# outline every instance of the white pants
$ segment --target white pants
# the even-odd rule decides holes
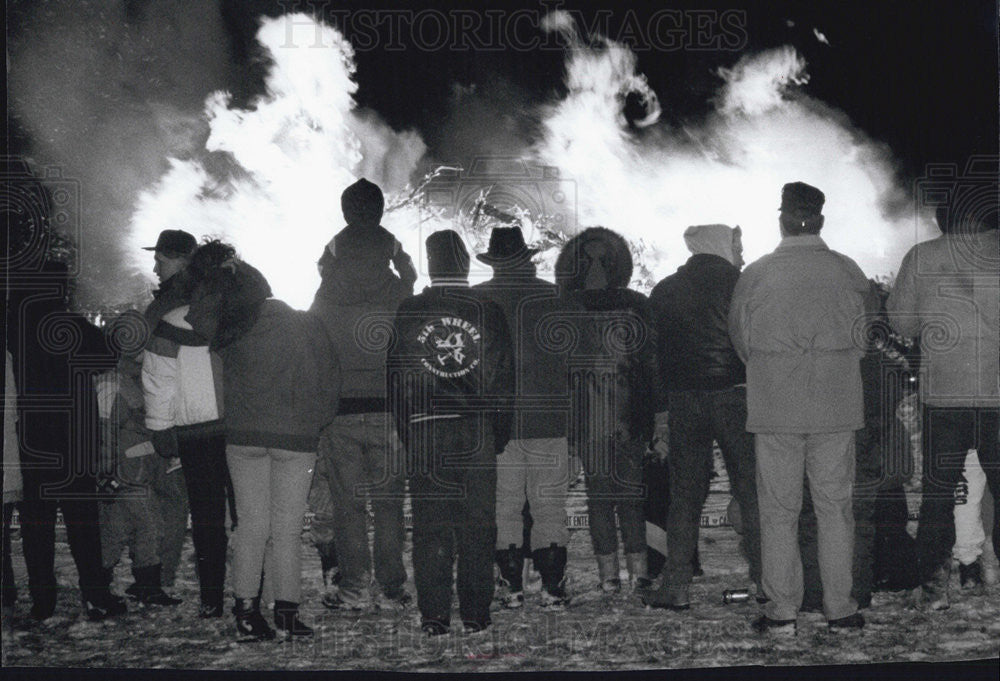
[[[974,562],[981,556],[986,538],[982,515],[982,501],[987,481],[975,449],[969,449],[965,460],[963,476],[967,482],[968,488],[966,504],[956,504],[954,508],[955,534],[955,542],[952,556],[965,566]]]

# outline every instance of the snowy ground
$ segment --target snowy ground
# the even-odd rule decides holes
[[[20,543],[15,536],[15,570],[21,595],[14,616],[3,624],[3,666],[225,669],[369,669],[407,671],[619,670],[757,665],[827,664],[994,659],[1000,655],[1000,587],[992,586],[980,597],[956,593],[950,611],[932,614],[907,608],[904,594],[878,594],[865,614],[869,624],[862,633],[830,635],[820,614],[801,614],[798,638],[786,642],[757,637],[748,626],[758,611],[755,604],[723,605],[721,595],[724,589],[748,586],[746,569],[738,557],[736,535],[727,527],[702,529],[701,556],[706,575],[694,581],[692,611],[680,614],[647,610],[630,594],[607,596],[596,591],[597,576],[587,531],[572,532],[568,573],[575,598],[568,609],[557,614],[541,610],[530,591],[539,585],[531,583],[525,609],[494,612],[494,626],[485,634],[470,636],[458,632],[428,640],[421,635],[415,609],[354,616],[328,612],[319,601],[321,582],[318,558],[312,548],[303,543],[304,619],[316,626],[316,638],[304,642],[235,644],[232,617],[211,621],[197,620],[197,587],[193,571],[191,544],[188,540],[174,593],[185,600],[178,608],[154,608],[130,604],[130,613],[116,620],[93,624],[81,616],[74,567],[62,532],[58,533],[57,572],[62,588],[56,615],[42,624],[31,623]],[[131,581],[126,563],[118,566],[115,588],[120,594]],[[407,546],[407,570],[412,576]]]

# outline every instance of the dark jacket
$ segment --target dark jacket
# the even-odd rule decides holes
[[[632,258],[626,241],[615,232],[602,228],[587,228],[564,246],[556,262],[556,280],[587,313],[574,363],[574,410],[570,433],[571,442],[586,443],[600,448],[610,438],[634,442],[652,439],[655,413],[659,406],[654,325],[648,299],[642,294],[627,288],[632,272]],[[602,289],[582,290],[589,284],[603,281],[606,285]]]
[[[262,275],[244,262],[237,267],[237,289],[229,291],[222,301],[213,296],[195,297],[187,319],[198,332],[211,338],[222,360],[226,439],[228,444],[274,448],[304,452],[317,451],[320,432],[336,415],[341,378],[339,360],[320,319],[312,313],[294,310],[282,301],[263,297],[271,292]]]
[[[567,435],[567,416],[569,407],[568,374],[569,347],[562,346],[547,332],[565,324],[576,325],[582,321],[582,308],[572,300],[559,296],[558,287],[535,276],[535,265],[528,263],[517,271],[498,269],[491,279],[472,288],[499,304],[503,310],[515,347],[515,417],[511,439],[544,438],[561,438]]]
[[[387,360],[388,396],[399,434],[411,455],[416,453],[413,448],[415,431],[434,421],[447,422],[456,419],[467,419],[478,423],[482,417],[492,429],[496,454],[502,452],[510,437],[511,413],[506,399],[514,390],[514,364],[512,342],[502,309],[467,286],[432,286],[401,304],[393,322],[393,337]]]
[[[398,243],[392,235],[381,227],[359,229],[351,225],[340,232],[331,243],[338,255],[334,258],[329,246],[321,259],[322,281],[309,310],[321,318],[341,360],[343,379],[339,413],[345,414],[385,412],[385,361],[389,327],[400,303],[412,295],[415,272],[404,281],[394,274],[388,265]]]
[[[46,489],[58,499],[62,490],[73,485],[77,491],[96,473],[99,454],[98,414],[93,378],[114,366],[114,357],[101,331],[82,316],[67,309],[59,282],[51,281],[32,289],[11,290],[7,321],[8,349],[11,353],[18,396],[18,434],[26,498],[40,498],[39,481],[66,482]]]
[[[650,296],[650,303],[654,311],[657,334],[657,346],[661,384],[666,390],[709,390],[722,389],[746,382],[745,366],[736,353],[729,336],[728,323],[729,305],[740,271],[722,256],[703,253],[694,255],[672,275],[665,278],[654,288]]]

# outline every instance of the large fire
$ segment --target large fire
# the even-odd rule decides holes
[[[799,179],[822,188],[827,196],[825,237],[831,246],[855,258],[870,276],[891,274],[909,245],[926,231],[897,185],[889,152],[850,125],[845,116],[795,89],[808,79],[805,62],[790,48],[746,56],[723,74],[715,113],[697,129],[670,130],[657,122],[658,106],[629,49],[609,41],[595,47],[576,40],[563,14],[553,13],[545,24],[570,38],[566,68],[567,96],[542,108],[542,140],[532,149],[533,161],[558,168],[563,181],[574,182],[578,226],[604,225],[648,246],[642,257],[657,278],[670,273],[687,258],[681,235],[686,225],[719,222],[742,226],[747,261],[760,257],[778,244],[777,209],[782,183]],[[430,217],[404,198],[413,190],[399,178],[413,178],[425,147],[414,133],[396,133],[356,107],[353,50],[339,32],[300,14],[264,20],[256,38],[272,57],[266,92],[247,110],[234,107],[222,92],[209,97],[205,111],[211,130],[202,160],[172,160],[170,172],[140,198],[129,236],[135,248],[153,243],[160,229],[182,227],[197,235],[216,235],[235,243],[243,257],[260,268],[270,280],[276,296],[299,308],[307,307],[320,280],[314,264],[326,242],[343,226],[338,194],[362,174],[393,191],[384,223],[419,262],[424,235],[449,224],[443,217]],[[629,92],[641,95],[650,109],[639,134],[625,120],[622,103]],[[149,270],[144,259],[135,265]]]

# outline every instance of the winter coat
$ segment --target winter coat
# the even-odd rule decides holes
[[[177,427],[192,435],[221,432],[221,420],[224,414],[222,376],[222,368],[219,356],[209,350],[209,339],[196,332],[186,319],[190,306],[184,305],[167,312],[156,326],[143,354],[142,371],[146,427],[154,431]]]
[[[864,426],[862,387],[859,361],[865,350],[863,327],[870,309],[869,282],[853,260],[829,248],[818,235],[785,236],[776,250],[746,267],[735,286],[729,314],[730,337],[738,354],[746,362],[748,411],[747,431],[757,433],[826,433],[858,430]]]
[[[996,283],[1000,277],[999,231],[992,230],[976,234],[945,234],[935,239],[917,244],[904,257],[887,305],[890,321],[899,334],[909,337],[919,337],[922,356],[920,385],[922,402],[935,406],[999,407],[1000,402],[1000,288]]]
[[[395,419],[398,433],[412,455],[417,431],[432,421],[447,422],[453,419],[480,419],[491,428],[496,454],[502,452],[510,438],[512,414],[505,399],[514,390],[514,362],[512,341],[502,308],[465,286],[430,286],[416,296],[403,301],[393,321],[392,343],[387,358],[387,372],[389,405]]]
[[[515,371],[514,394],[518,397],[511,439],[544,438],[562,438],[567,436],[567,415],[569,407],[569,348],[562,347],[550,332],[568,324],[575,327],[582,322],[583,309],[568,297],[560,297],[557,286],[535,276],[535,266],[528,262],[525,267],[516,271],[498,269],[492,279],[474,286],[473,290],[496,302],[502,309],[511,334],[515,353]]]
[[[665,278],[653,289],[650,298],[656,321],[658,355],[661,384],[666,390],[714,390],[727,388],[746,382],[745,366],[737,355],[729,336],[728,321],[730,302],[740,272],[732,263],[720,256],[701,253],[693,255],[676,273]]]
[[[294,310],[282,301],[269,298],[270,288],[257,270],[244,263],[238,263],[234,280],[235,286],[223,295],[194,293],[188,319],[200,332],[211,335],[213,346],[217,345],[222,367],[226,444],[281,449],[302,452],[317,452],[320,431],[336,416],[341,381],[339,360],[320,319],[312,313]]]
[[[343,391],[341,395],[339,413],[348,414],[385,412],[385,361],[389,327],[400,303],[412,295],[416,275],[410,264],[411,277],[401,280],[388,267],[391,258],[410,260],[399,248],[399,244],[389,232],[380,227],[358,229],[350,226],[343,230],[330,242],[321,259],[322,281],[309,310],[321,318],[340,358],[343,374]]]
[[[655,413],[661,406],[662,399],[657,388],[656,341],[651,307],[646,296],[627,288],[633,269],[632,258],[626,241],[613,231],[597,227],[586,229],[568,242],[561,251],[556,263],[556,281],[587,314],[575,355],[573,383],[576,400],[569,437],[577,448],[586,443],[601,449],[610,438],[632,442],[652,440]],[[602,288],[584,290],[588,285]]]
[[[82,316],[68,310],[53,280],[34,290],[24,289],[11,291],[8,339],[17,387],[19,447],[25,498],[37,498],[41,481],[67,481],[79,472],[95,472],[99,453],[98,421],[93,377],[114,366],[114,358],[101,331]]]
[[[115,369],[99,376],[95,379],[101,434],[101,450],[102,468],[110,473],[117,470],[119,461],[123,458],[134,458],[154,453],[149,431],[144,424],[144,396],[139,372],[130,372],[125,368],[130,364],[123,362]]]

